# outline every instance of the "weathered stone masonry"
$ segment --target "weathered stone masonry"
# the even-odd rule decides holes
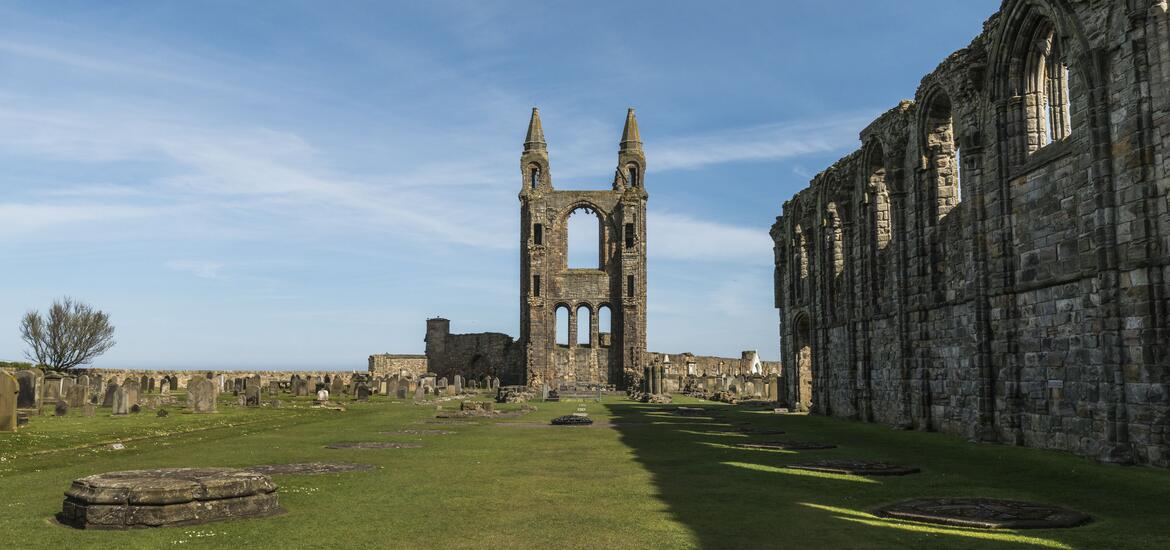
[[[951,433],[987,441],[1066,450],[1108,461],[1170,466],[1167,304],[1170,285],[1170,23],[1166,0],[1007,0],[968,47],[950,56],[922,81],[914,100],[901,103],[861,131],[862,149],[841,159],[785,204],[775,225],[776,305],[781,311],[782,356],[788,400],[822,414]]]
[[[549,158],[538,110],[533,110],[521,160],[521,291],[520,334],[524,347],[527,383],[535,385],[540,383],[571,384],[575,383],[624,385],[628,373],[640,372],[646,350],[646,207],[648,195],[644,187],[646,161],[633,108],[628,111],[618,153],[618,161],[611,190],[586,191],[554,189]],[[578,209],[599,217],[598,252],[598,268],[581,269],[568,266],[568,219]],[[569,344],[557,345],[556,312],[560,307],[568,310]],[[607,335],[601,332],[598,322],[602,308],[609,308],[612,327]],[[589,335],[577,335],[577,315],[589,315]]]

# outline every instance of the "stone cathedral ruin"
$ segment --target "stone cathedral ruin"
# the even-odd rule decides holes
[[[370,358],[370,372],[393,374],[425,359],[426,370],[442,377],[498,377],[506,384],[560,387],[624,387],[641,376],[643,366],[652,361],[665,365],[674,389],[681,390],[686,376],[776,375],[779,363],[760,361],[756,351],[745,351],[738,359],[675,354],[673,366],[668,354],[649,353],[646,344],[646,207],[648,195],[644,185],[646,162],[634,109],[628,109],[619,144],[617,165],[610,190],[567,190],[554,188],[549,154],[538,109],[533,108],[520,160],[520,339],[501,333],[451,334],[449,319],[435,318],[426,321],[426,356],[376,355]],[[575,214],[597,217],[597,264],[585,267],[569,266],[568,219]],[[559,323],[567,323],[567,342],[557,342]]]
[[[1106,461],[1170,466],[1170,333],[1170,173],[1170,23],[1165,0],[1007,0],[968,47],[953,54],[923,79],[913,101],[903,101],[860,132],[863,146],[815,177],[810,186],[785,203],[771,233],[775,244],[775,300],[780,312],[786,399],[822,414],[925,430],[937,430],[980,440],[1064,450]]]

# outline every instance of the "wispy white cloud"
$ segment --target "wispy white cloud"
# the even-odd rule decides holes
[[[648,252],[651,258],[687,261],[710,262],[732,262],[738,264],[767,265],[771,260],[771,249],[773,244],[766,230],[757,228],[720,223],[698,219],[687,215],[650,211],[647,218]]]
[[[225,267],[224,263],[204,260],[172,260],[165,262],[164,267],[171,270],[190,274],[196,277],[204,279],[219,279],[223,278],[223,271]]]
[[[653,158],[653,169],[662,171],[694,169],[719,164],[785,159],[846,149],[856,143],[859,129],[873,119],[871,114],[831,118],[823,120],[774,123],[702,134],[663,139],[646,145],[648,157]]]

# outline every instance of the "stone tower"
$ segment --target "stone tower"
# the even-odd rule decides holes
[[[528,384],[612,384],[624,388],[627,372],[639,372],[646,349],[646,193],[643,183],[646,166],[634,110],[629,108],[622,136],[611,190],[555,190],[553,185],[549,157],[538,110],[533,109],[521,159],[522,189],[518,196],[521,203],[521,339],[525,347],[525,372]],[[598,247],[599,262],[597,268],[570,268],[568,264],[568,219],[576,210],[597,216],[599,222]],[[569,343],[557,344],[557,309],[568,309]],[[589,314],[589,335],[577,334],[578,316]],[[599,326],[599,312],[608,308],[610,327]]]

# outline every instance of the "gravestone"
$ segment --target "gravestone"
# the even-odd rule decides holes
[[[454,380],[453,384],[454,388],[454,393],[458,394],[462,393],[463,387],[463,380],[462,376],[458,374],[454,376]]]
[[[203,379],[197,379],[189,382],[187,390],[187,405],[194,413],[216,413],[216,401],[217,395],[215,383],[209,380]]]
[[[316,396],[316,401],[322,404],[326,403],[329,399],[330,393],[327,389],[321,388],[323,389],[318,390]]]
[[[129,395],[125,388],[120,386],[115,386],[112,406],[114,415],[120,416],[129,414],[131,406],[129,402]]]
[[[345,386],[343,381],[340,375],[334,377],[331,383],[330,388],[330,394],[337,396],[341,396],[344,392]]]
[[[392,378],[388,383],[388,388],[387,395],[393,397],[397,397],[401,398],[406,396],[400,396],[399,383],[397,378]]]
[[[126,391],[128,402],[127,407],[128,407],[138,404],[140,393],[140,381],[132,377],[127,379],[125,383],[122,385],[122,389]]]
[[[86,402],[86,398],[88,391],[88,385],[74,384],[67,391],[64,401],[72,408],[79,408]]]
[[[368,401],[370,396],[370,389],[365,383],[361,383],[357,385],[354,396],[356,400],[363,401]]]
[[[16,373],[15,378],[19,386],[19,393],[17,399],[17,408],[28,409],[39,409],[40,393],[38,390],[38,379],[35,371],[25,370],[21,370]]]
[[[168,383],[170,391],[178,391],[178,377],[173,375],[169,377]]]
[[[0,371],[0,432],[15,432],[17,429],[17,414],[16,412],[21,386],[16,377],[4,371]]]
[[[115,378],[110,382],[105,391],[101,403],[101,407],[113,407],[114,400],[114,396],[119,387]]]
[[[435,387],[441,389],[445,389],[449,385],[446,377],[436,379],[438,380],[435,383]]]
[[[414,395],[414,401],[425,401],[425,388],[421,385],[416,387]]]
[[[61,381],[62,376],[58,373],[47,373],[42,380],[42,387],[41,406],[54,405],[60,397]]]
[[[69,403],[65,400],[59,400],[54,407],[54,412],[55,416],[67,416],[69,409]]]
[[[398,385],[396,392],[396,397],[400,399],[406,399],[408,396],[408,387],[405,385]]]
[[[261,388],[258,383],[256,384],[251,384],[246,387],[244,396],[245,398],[245,405],[251,407],[258,407],[261,403]]]
[[[96,406],[91,403],[84,403],[81,409],[82,415],[85,417],[94,417],[96,414]]]
[[[86,374],[82,374],[75,379],[75,384],[84,388],[88,391],[91,385],[91,380],[90,376]]]

